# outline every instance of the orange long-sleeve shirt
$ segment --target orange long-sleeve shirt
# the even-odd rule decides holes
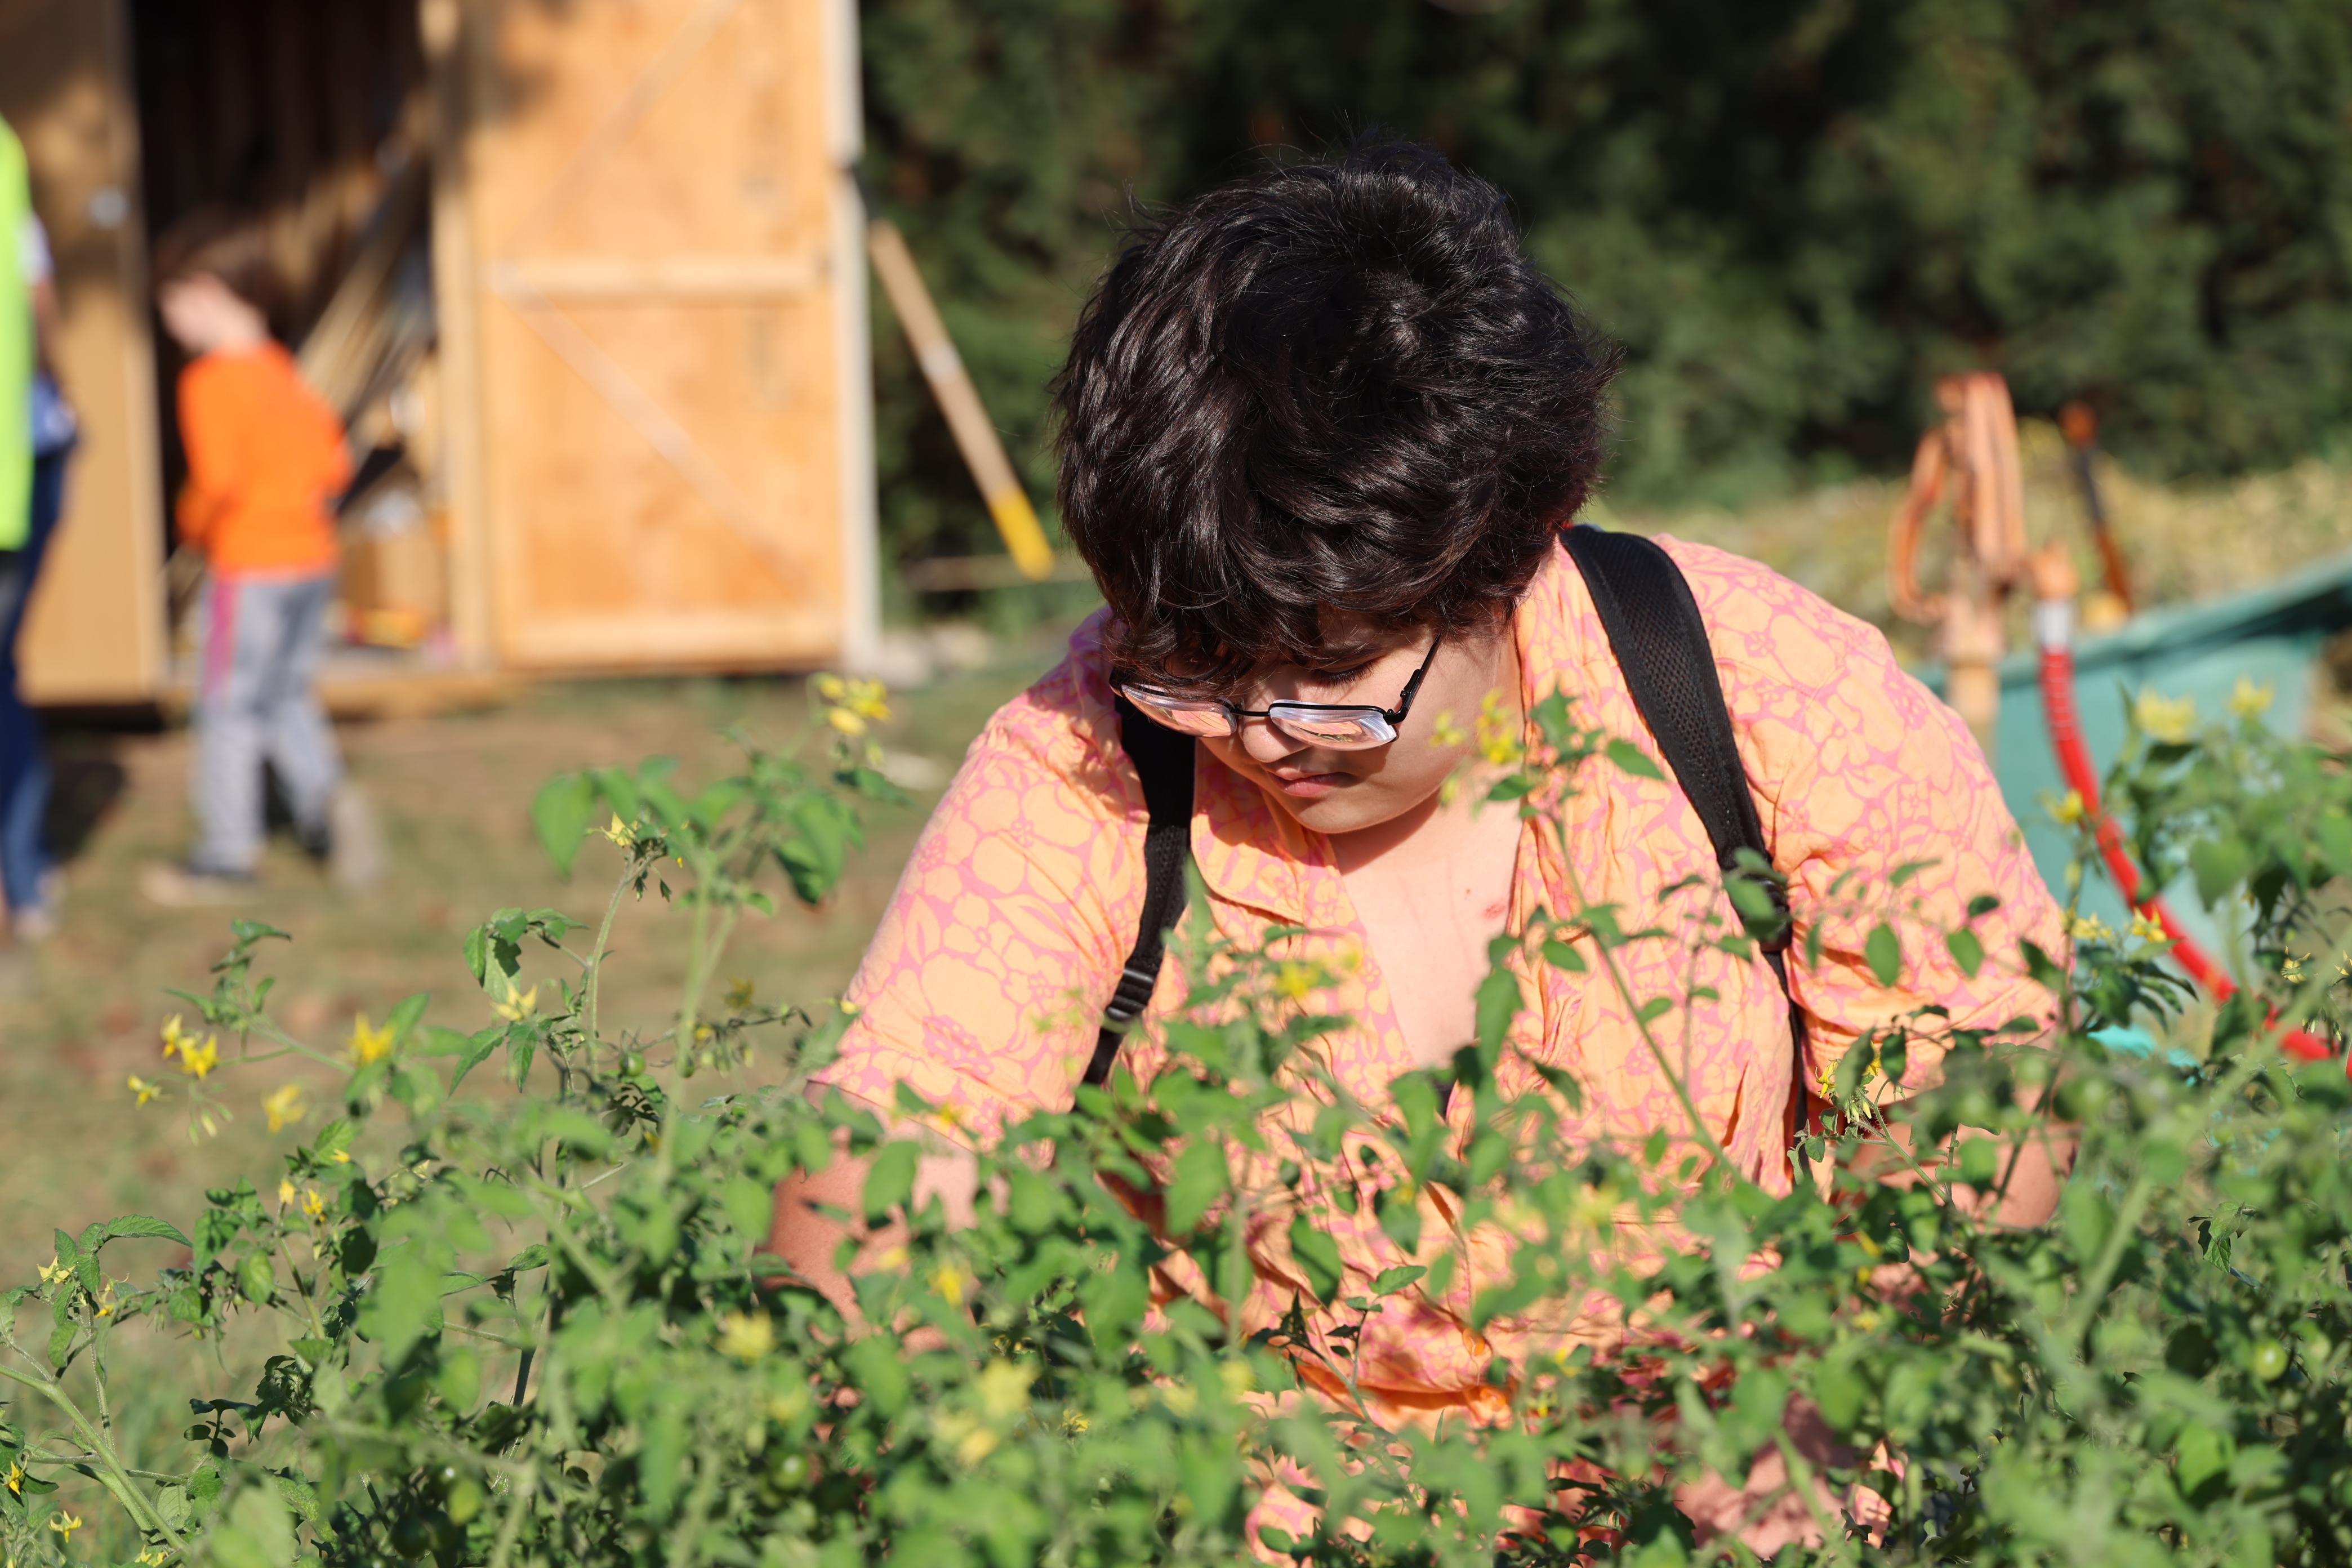
[[[340,423],[326,404],[300,379],[289,354],[274,342],[249,349],[207,353],[184,369],[177,387],[179,424],[190,473],[176,509],[179,538],[204,553],[216,573],[326,571],[334,565],[338,552],[330,502],[352,477]]]

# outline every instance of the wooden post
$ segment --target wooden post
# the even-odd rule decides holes
[[[497,662],[489,582],[476,257],[468,187],[467,133],[470,44],[462,0],[420,0],[419,22],[428,70],[432,135],[431,163],[434,285],[440,367],[443,470],[450,523],[447,571],[451,629],[466,668],[485,671]]]
[[[874,265],[1005,545],[1024,575],[1033,581],[1043,581],[1054,572],[1053,554],[1032,506],[1010,464],[1000,440],[897,227],[886,219],[875,219],[868,226],[868,247]]]
[[[62,322],[59,378],[81,421],[81,443],[69,462],[65,511],[37,585],[18,649],[26,697],[40,705],[140,703],[155,699],[163,686],[167,653],[162,575],[163,509],[140,163],[140,134],[132,87],[128,8],[123,0],[39,0],[0,8],[0,103],[24,141],[57,260]]]
[[[870,671],[879,657],[881,629],[877,481],[874,445],[870,314],[862,253],[866,213],[853,171],[863,153],[858,18],[856,0],[824,0],[828,96],[827,142],[834,166],[831,255],[842,517],[844,598],[841,664],[852,672]]]

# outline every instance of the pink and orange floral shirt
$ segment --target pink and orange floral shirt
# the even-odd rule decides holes
[[[1757,563],[1667,538],[1707,622],[1737,739],[1776,865],[1789,876],[1800,952],[1818,925],[1821,963],[1790,964],[1790,992],[1809,1021],[1804,1072],[1818,1081],[1862,1031],[1935,1004],[1963,1029],[2047,1016],[2052,999],[2021,973],[2021,941],[2063,956],[2062,914],[2037,874],[1979,749],[1958,717],[1897,667],[1882,635]],[[1059,666],[993,716],[932,816],[849,992],[858,1014],[820,1080],[887,1106],[898,1081],[946,1106],[978,1137],[1033,1110],[1069,1106],[1140,917],[1146,805],[1121,748],[1097,622],[1087,623]],[[1536,911],[1614,904],[1624,919],[1696,931],[1724,910],[1707,834],[1641,721],[1580,574],[1557,547],[1517,610],[1514,624],[1528,706],[1561,689],[1582,722],[1628,739],[1662,765],[1660,781],[1592,763],[1562,805],[1564,835],[1523,829],[1509,906],[1515,928]],[[1318,1004],[1357,1022],[1309,1047],[1339,1084],[1377,1111],[1390,1082],[1415,1066],[1391,1006],[1393,956],[1370,952],[1329,843],[1199,749],[1191,846],[1219,933],[1255,947],[1272,927],[1304,926],[1297,954],[1326,961],[1339,979]],[[1797,1067],[1785,1001],[1768,966],[1671,939],[1619,949],[1634,998],[1672,1004],[1653,1026],[1714,1135],[1746,1173],[1769,1189],[1788,1189],[1786,1115]],[[1498,1075],[1505,1094],[1537,1091],[1536,1062],[1569,1068],[1585,1090],[1577,1136],[1632,1142],[1686,1126],[1684,1111],[1624,999],[1602,975],[1535,965]],[[1442,1300],[1416,1297],[1365,1331],[1360,1384],[1411,1408],[1477,1401],[1499,1339],[1603,1337],[1601,1326],[1559,1321],[1499,1322],[1480,1337],[1462,1325],[1470,1298],[1507,1265],[1507,1243],[1473,1242]],[[1351,1292],[1403,1258],[1366,1213],[1332,1217]],[[1296,1277],[1270,1217],[1251,1327],[1269,1325],[1289,1306]],[[1146,1077],[1160,1064],[1148,1025],[1183,1002],[1173,962],[1123,1060]],[[1905,960],[1895,986],[1881,986],[1863,955],[1866,935],[1882,920],[1896,930]],[[1974,977],[1961,972],[1942,938],[1970,924],[1989,957]],[[1914,1043],[1903,1087],[1935,1082],[1940,1053]],[[1999,908],[1970,920],[1969,900],[1987,893]]]

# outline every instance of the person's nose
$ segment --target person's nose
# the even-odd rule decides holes
[[[1248,718],[1241,721],[1240,743],[1246,755],[1262,766],[1276,765],[1309,748],[1282,732],[1268,719]]]

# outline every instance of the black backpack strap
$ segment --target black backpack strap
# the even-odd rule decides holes
[[[1122,696],[1117,700],[1122,746],[1139,773],[1150,818],[1145,840],[1146,888],[1137,938],[1108,1007],[1084,1083],[1098,1087],[1108,1080],[1125,1033],[1150,1000],[1162,965],[1166,932],[1181,920],[1185,902],[1184,867],[1189,858],[1195,743],[1192,739],[1151,721]]]
[[[1563,531],[1563,541],[1586,582],[1634,703],[1705,826],[1726,878],[1751,876],[1739,863],[1738,850],[1750,849],[1769,864],[1772,858],[1739,755],[1706,623],[1679,567],[1661,546],[1639,535],[1576,525]],[[1801,1090],[1804,1020],[1790,992],[1785,956],[1791,932],[1785,887],[1779,879],[1759,877],[1775,910],[1773,917],[1760,921],[1741,917],[1772,969],[1789,1003]]]

